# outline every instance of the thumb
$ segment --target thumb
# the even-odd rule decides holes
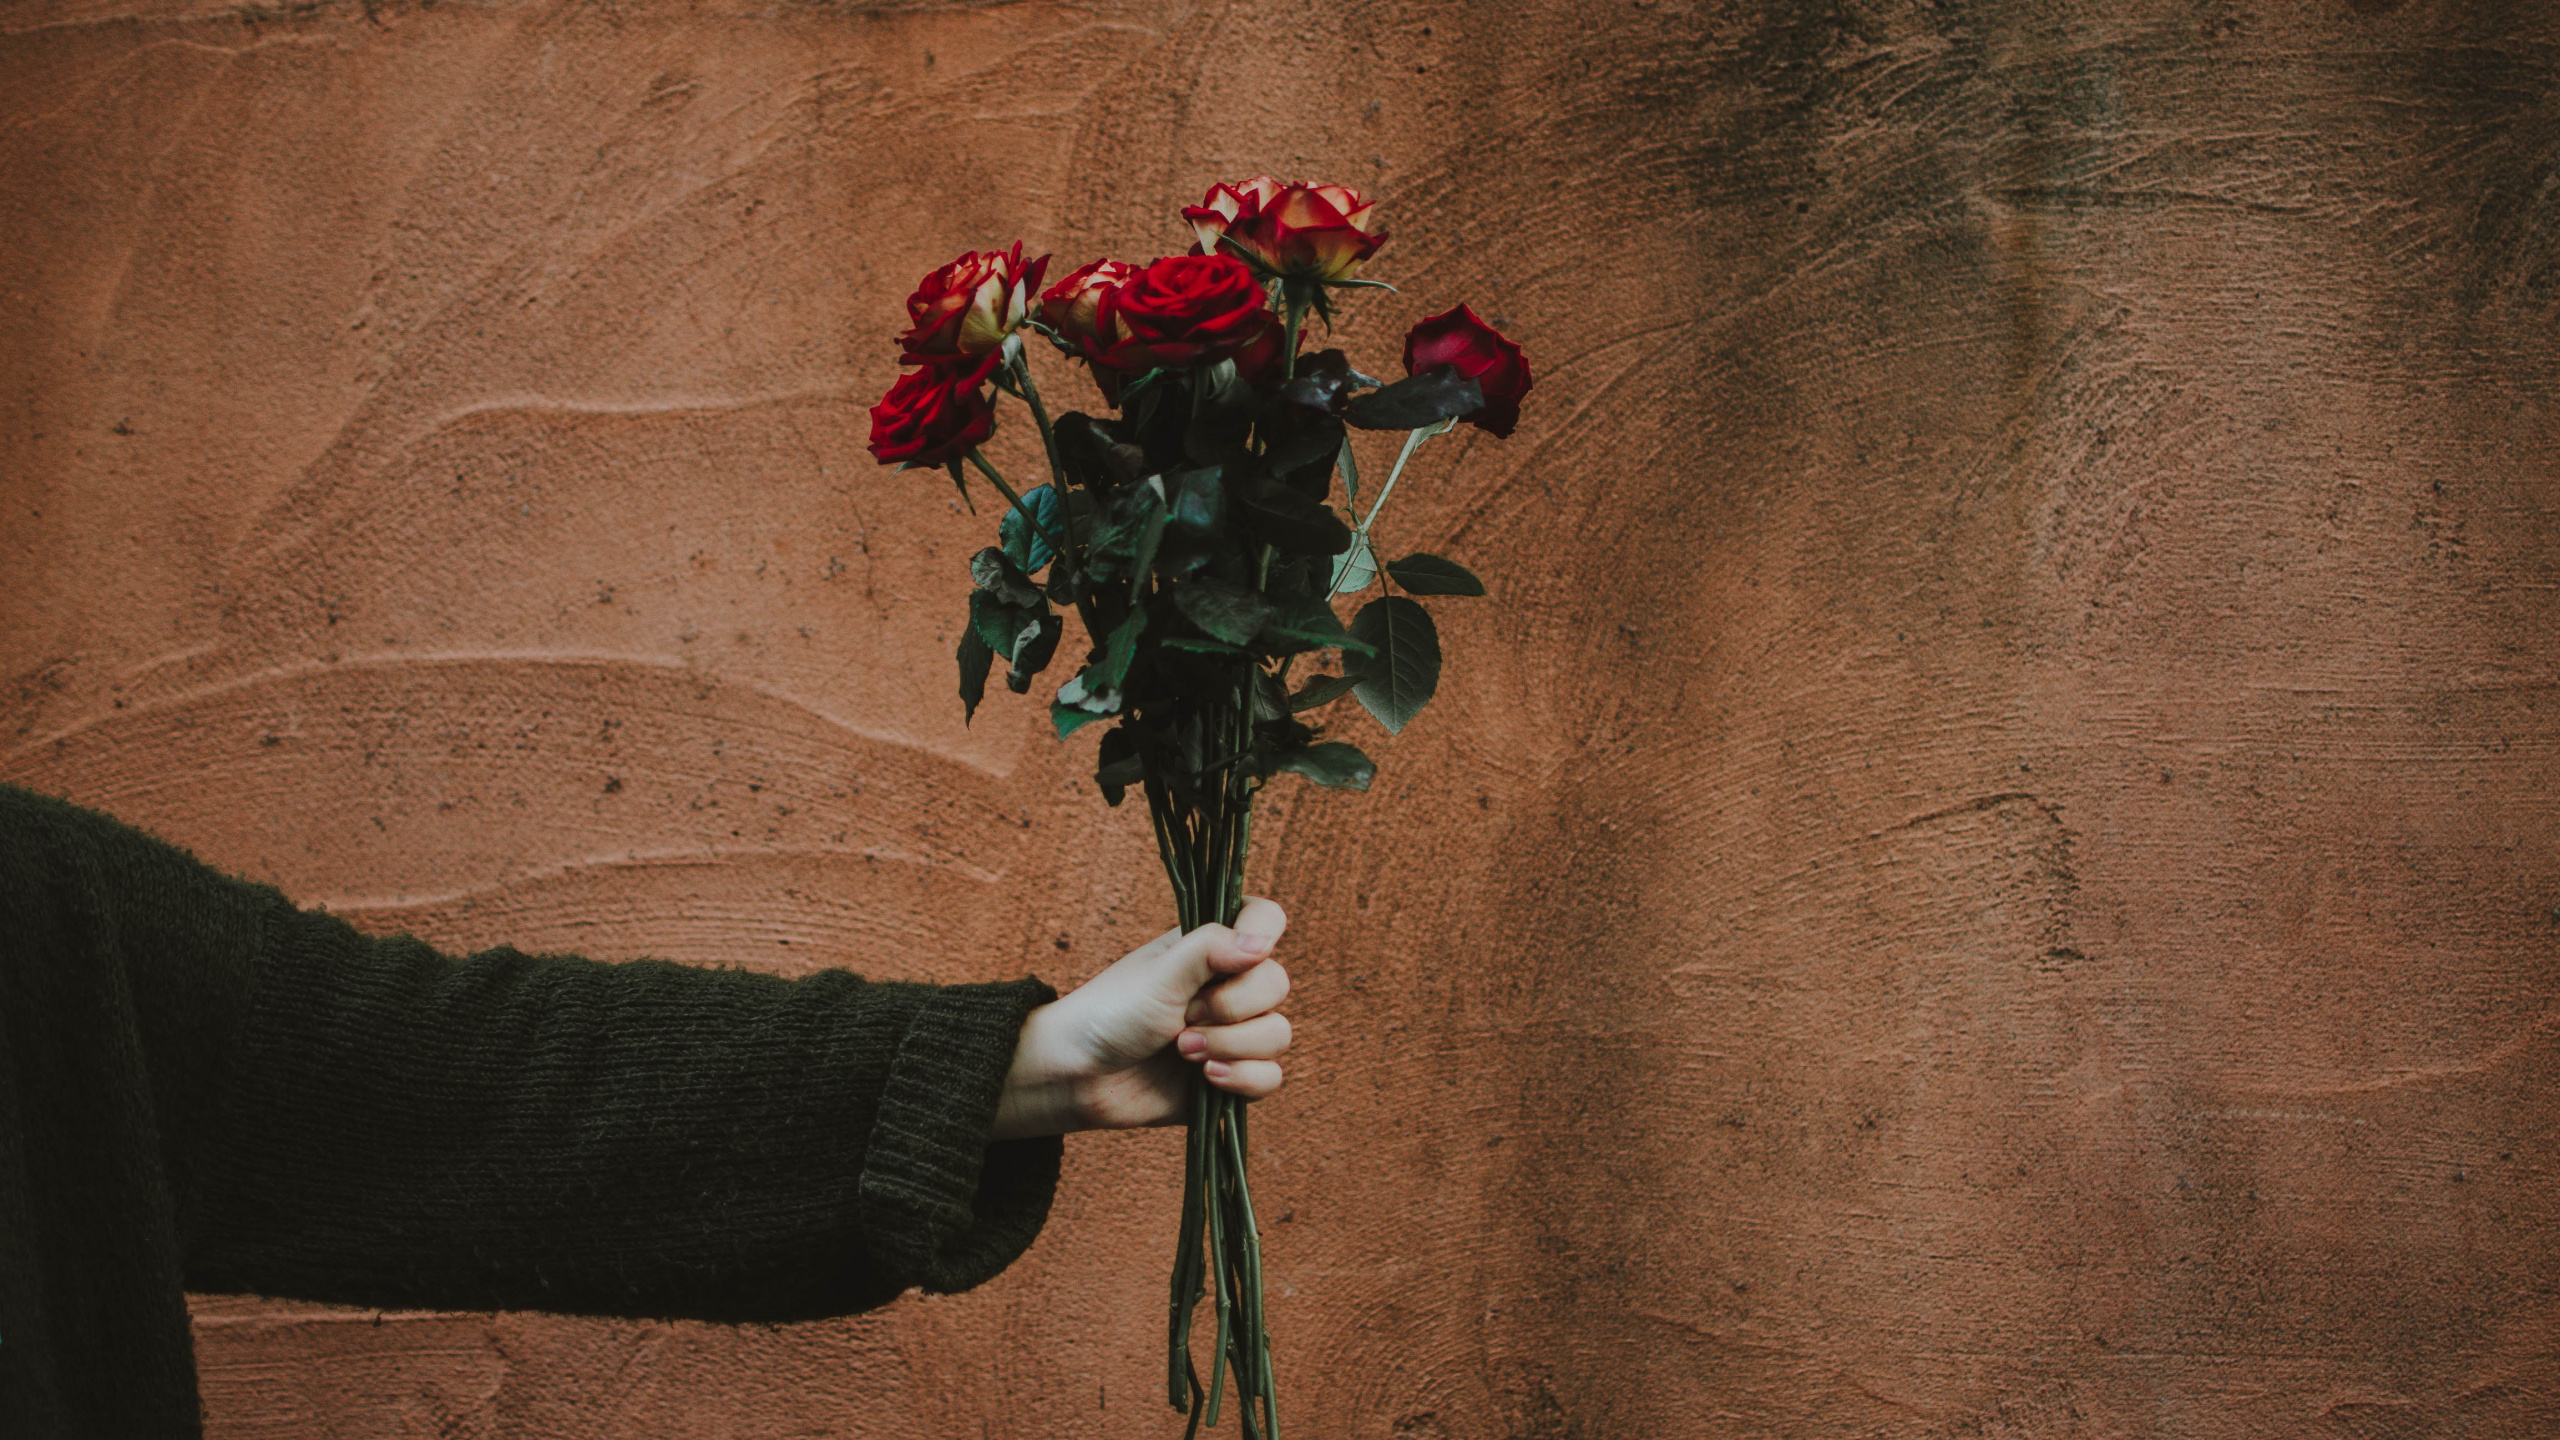
[[[1247,970],[1269,958],[1287,925],[1283,908],[1266,898],[1248,897],[1233,926],[1207,924],[1186,934],[1162,954],[1155,971],[1155,988],[1161,998],[1185,1006],[1200,989],[1218,978]]]

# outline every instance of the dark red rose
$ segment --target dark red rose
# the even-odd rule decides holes
[[[1420,321],[1407,333],[1403,360],[1408,374],[1453,364],[1459,374],[1477,381],[1487,401],[1481,409],[1461,418],[1499,438],[1510,436],[1518,420],[1520,400],[1531,386],[1531,375],[1520,346],[1486,324],[1463,304],[1452,311]]]
[[[872,410],[871,452],[881,464],[937,465],[963,457],[993,432],[993,408],[982,386],[1001,362],[1000,352],[990,352],[976,362],[925,364],[904,373]]]
[[[1019,240],[1009,252],[969,252],[925,277],[907,303],[913,325],[898,340],[910,363],[923,363],[960,356],[976,356],[998,349],[1031,315],[1031,296],[1037,293],[1050,257],[1044,256],[1025,262]]]
[[[1384,233],[1372,234],[1374,204],[1347,187],[1303,181],[1284,184],[1264,175],[1244,181],[1212,186],[1200,206],[1186,207],[1182,215],[1194,228],[1201,254],[1221,253],[1221,239],[1270,273],[1302,280],[1344,280],[1388,238]]]
[[[1097,338],[1086,347],[1089,359],[1125,371],[1201,365],[1232,357],[1251,346],[1273,320],[1262,287],[1248,266],[1230,255],[1160,258],[1102,295],[1097,317]]]
[[[1064,339],[1079,346],[1091,344],[1098,336],[1099,309],[1103,296],[1136,273],[1133,266],[1107,258],[1099,259],[1073,272],[1042,296],[1039,307],[1043,321]]]

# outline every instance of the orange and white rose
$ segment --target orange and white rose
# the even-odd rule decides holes
[[[1374,204],[1349,187],[1303,181],[1283,183],[1266,175],[1212,186],[1200,205],[1184,208],[1183,217],[1193,227],[1201,254],[1235,253],[1262,272],[1300,281],[1336,282],[1344,280],[1389,237],[1375,229]]]
[[[909,364],[933,363],[986,354],[996,349],[1032,316],[1032,296],[1036,295],[1050,259],[1045,255],[1025,262],[1022,242],[1017,241],[1010,251],[969,252],[925,277],[907,303],[912,327],[897,340]]]
[[[1104,297],[1137,273],[1137,267],[1105,257],[1078,269],[1043,294],[1039,307],[1042,321],[1067,342],[1080,348],[1099,339],[1099,311]]]

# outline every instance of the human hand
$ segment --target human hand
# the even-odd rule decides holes
[[[1121,1129],[1173,1123],[1184,1116],[1192,1062],[1200,1062],[1210,1084],[1253,1100],[1268,1095],[1283,1082],[1278,1058],[1291,1044],[1290,1022],[1276,1010],[1289,993],[1288,973],[1269,957],[1287,923],[1281,907],[1266,899],[1248,898],[1233,928],[1212,924],[1186,934],[1168,930],[1069,993],[1027,1015],[990,1136],[1000,1140],[1088,1129]]]

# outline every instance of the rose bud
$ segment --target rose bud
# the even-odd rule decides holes
[[[1301,181],[1284,185],[1265,175],[1238,183],[1213,185],[1200,206],[1184,208],[1183,216],[1194,228],[1201,254],[1217,254],[1224,250],[1240,253],[1265,272],[1298,280],[1343,281],[1389,237],[1372,231],[1374,204],[1347,187]]]
[[[1510,436],[1518,420],[1520,400],[1530,388],[1531,375],[1520,346],[1485,323],[1463,304],[1449,312],[1421,320],[1407,333],[1403,360],[1408,375],[1450,364],[1460,376],[1476,380],[1486,400],[1484,407],[1461,418],[1499,438]]]
[[[1129,371],[1210,364],[1251,349],[1274,321],[1261,286],[1248,266],[1230,255],[1161,257],[1103,294],[1098,310],[1095,340],[1087,344],[1088,357],[1098,364]]]
[[[1126,281],[1136,270],[1124,262],[1105,258],[1093,262],[1073,272],[1042,295],[1039,307],[1042,320],[1063,339],[1080,347],[1097,338],[1098,312],[1103,295]]]
[[[910,364],[994,351],[1031,316],[1031,296],[1036,294],[1051,257],[1044,256],[1025,262],[1019,240],[1010,251],[969,252],[925,277],[907,303],[913,325],[898,341]]]
[[[872,428],[869,448],[881,464],[905,462],[921,466],[937,465],[961,458],[993,433],[993,408],[982,387],[1002,361],[999,353],[991,352],[975,362],[927,363],[903,373],[881,400],[871,408]]]

